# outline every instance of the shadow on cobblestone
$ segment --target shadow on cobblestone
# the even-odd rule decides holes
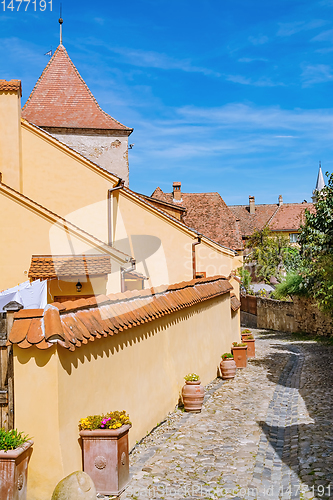
[[[278,384],[269,408],[265,422],[258,422],[263,431],[254,471],[254,478],[269,481],[276,493],[289,485],[292,494],[280,498],[304,498],[300,492],[307,490],[305,498],[333,499],[333,475],[332,471],[333,437],[331,431],[332,422],[333,380],[333,348],[314,342],[298,342],[291,345],[288,341],[285,345],[270,345],[276,351],[267,358],[255,361],[256,365],[267,366],[267,378]],[[285,365],[280,377],[277,379],[275,367],[278,362]],[[277,337],[273,334],[264,334],[265,339]],[[290,336],[285,336],[285,340],[290,341]],[[286,364],[286,354],[289,359]]]

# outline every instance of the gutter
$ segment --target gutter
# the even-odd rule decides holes
[[[193,275],[193,279],[196,279],[196,259],[195,250],[195,246],[201,243],[202,234],[198,234],[197,241],[193,242],[192,245],[192,257]]]
[[[124,186],[125,181],[121,179],[120,179],[116,187],[115,187],[108,189],[108,241],[108,245],[112,247],[113,246],[112,229],[112,205],[111,203],[114,191],[122,189]]]

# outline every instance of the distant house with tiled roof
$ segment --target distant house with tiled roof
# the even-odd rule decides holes
[[[243,241],[250,237],[256,230],[260,231],[267,227],[275,234],[282,233],[289,237],[291,242],[296,242],[300,227],[305,219],[305,210],[314,211],[314,207],[313,203],[284,203],[281,194],[277,204],[261,204],[255,205],[255,196],[249,196],[249,205],[234,205],[228,206],[239,222],[240,231]]]
[[[102,110],[70,58],[64,46],[59,45],[37,82],[22,110],[22,117],[45,130],[61,141],[77,151],[84,156],[125,180],[125,184],[128,184],[129,175],[128,156],[128,137],[134,130],[125,126]]]
[[[236,217],[223,200],[219,193],[215,192],[205,193],[185,193],[181,191],[181,182],[173,182],[173,193],[165,193],[158,186],[150,197],[151,203],[156,203],[163,202],[168,204],[176,213],[179,212],[180,219],[189,227],[193,228],[220,244],[237,251],[241,251],[243,247],[241,235]]]

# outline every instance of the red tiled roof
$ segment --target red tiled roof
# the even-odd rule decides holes
[[[121,130],[133,131],[113,118],[102,110],[74,65],[63,46],[59,45],[35,86],[22,110],[22,117],[35,124],[42,127],[66,127],[71,128]]]
[[[244,205],[234,206],[228,206],[234,215],[239,221],[240,230],[242,237],[250,236],[257,230],[262,230],[274,214],[278,208],[278,204],[268,204],[266,205],[255,205],[255,214],[250,214],[249,210],[249,206]]]
[[[34,279],[49,279],[64,276],[91,276],[111,273],[111,261],[109,255],[96,254],[98,255],[82,255],[44,256],[32,256],[28,277]]]
[[[274,204],[269,204],[255,205],[255,214],[250,214],[248,205],[230,206],[229,207],[239,222],[242,237],[250,236],[257,230],[261,231],[267,224],[271,231],[298,231],[301,224],[304,220],[304,213],[306,208],[311,212],[315,211],[313,203],[287,203],[282,205]]]
[[[278,210],[269,224],[270,230],[275,231],[298,231],[300,227],[305,221],[305,211],[306,209],[313,213],[315,210],[313,203],[290,203],[281,205]]]
[[[234,250],[239,250],[243,248],[241,236],[235,216],[218,193],[181,193],[181,202],[174,201],[172,193],[165,193],[158,187],[152,195],[152,197],[180,207],[186,208],[186,213],[183,217],[183,221],[188,227],[192,228],[220,244]]]
[[[17,91],[15,92],[19,91],[21,96],[22,96],[22,92],[21,81],[19,80],[13,80],[7,81],[3,79],[0,79],[0,92]]]
[[[34,345],[41,350],[52,346],[52,341],[56,341],[62,346],[72,351],[89,341],[115,334],[156,319],[193,305],[230,292],[234,288],[224,276],[217,276],[208,278],[197,279],[186,282],[139,291],[130,291],[87,299],[82,299],[72,302],[56,303],[47,305],[45,309],[31,310],[22,310],[14,314],[14,323],[9,335],[8,344],[16,344],[23,349]]]

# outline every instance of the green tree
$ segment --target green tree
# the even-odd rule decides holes
[[[281,273],[287,268],[287,270],[293,270],[299,254],[298,250],[292,247],[288,239],[285,235],[271,235],[269,228],[265,227],[262,231],[255,231],[248,241],[246,246],[251,249],[249,253],[246,257],[245,262],[254,262],[258,279],[269,283],[271,277],[273,276],[280,280]]]
[[[327,186],[317,193],[317,201],[315,204],[315,212],[306,211],[305,218],[305,222],[301,228],[301,232],[299,240],[301,247],[302,268],[300,274],[303,279],[303,283],[308,295],[312,296],[317,300],[318,304],[323,311],[330,312],[333,316],[333,174],[326,173],[328,180]]]

